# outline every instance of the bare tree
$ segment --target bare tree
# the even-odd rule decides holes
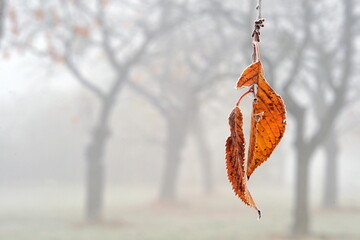
[[[324,146],[326,166],[325,164],[324,192],[323,195],[323,206],[327,208],[334,208],[338,207],[339,201],[339,183],[338,168],[339,148],[339,144],[337,140],[337,135],[332,132],[330,132],[327,140]]]
[[[182,152],[189,134],[192,133],[198,145],[204,182],[204,189],[208,192],[213,190],[211,151],[207,143],[206,133],[201,115],[201,106],[207,103],[214,83],[224,80],[226,76],[234,77],[238,74],[230,64],[223,60],[239,47],[233,44],[235,36],[226,32],[228,29],[218,19],[208,15],[209,6],[205,6],[197,14],[191,17],[190,24],[176,30],[155,48],[159,51],[152,53],[157,56],[157,60],[151,57],[144,60],[143,65],[151,75],[142,83],[131,82],[130,86],[157,108],[166,122],[165,161],[159,196],[161,200],[175,201],[177,194],[177,182],[182,159]],[[206,20],[206,28],[202,25]],[[158,66],[162,66],[160,70],[156,70]]]
[[[303,8],[303,38],[296,50],[295,56],[292,60],[292,67],[285,83],[283,92],[289,113],[293,116],[296,122],[295,144],[296,156],[296,182],[295,211],[293,227],[293,235],[305,235],[310,232],[309,223],[310,223],[309,210],[309,169],[310,161],[316,150],[326,142],[328,137],[335,125],[336,121],[346,105],[348,89],[350,85],[355,48],[354,47],[353,28],[351,23],[354,21],[354,4],[353,0],[341,2],[344,6],[343,21],[341,29],[341,38],[337,39],[336,45],[325,49],[323,42],[326,35],[321,33],[322,25],[329,19],[315,19],[313,11],[314,7],[310,1],[302,0]],[[311,100],[318,99],[319,95],[331,94],[333,98],[323,104],[321,111],[317,112],[313,112],[317,121],[317,128],[311,132],[310,138],[306,135],[308,127],[306,125],[307,119],[312,112],[310,108],[305,106],[296,96],[295,91],[304,84],[309,86],[305,86],[304,90]],[[318,56],[318,61],[314,61],[311,65],[311,56],[305,54],[312,54],[308,51],[314,51]],[[340,70],[341,74],[337,78],[335,71]],[[327,65],[332,59],[334,65]],[[317,83],[313,85],[310,81]],[[298,79],[303,79],[301,83]],[[313,30],[310,26],[314,26]]]
[[[63,63],[66,68],[74,77],[80,85],[92,93],[98,101],[99,106],[98,115],[92,133],[92,139],[86,148],[85,154],[86,160],[86,216],[88,220],[93,221],[101,220],[105,180],[104,157],[111,130],[110,121],[117,99],[133,68],[145,56],[150,45],[172,29],[186,20],[188,11],[180,2],[172,3],[161,0],[156,0],[145,3],[130,1],[114,1],[110,2],[102,0],[84,1],[39,1],[26,2],[14,2],[12,8],[16,14],[16,22],[19,31],[9,42],[15,47],[25,48],[35,54],[59,63]],[[105,84],[99,79],[94,79],[89,71],[98,67],[99,71],[108,72],[100,78],[105,78],[109,84]]]

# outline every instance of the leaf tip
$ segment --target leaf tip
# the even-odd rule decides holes
[[[258,217],[257,220],[259,221],[260,220],[262,215],[261,214],[261,210],[259,209],[257,209],[258,213]]]
[[[250,87],[251,86],[254,84],[257,84],[259,76],[260,70],[262,69],[261,62],[260,63],[259,61],[252,64],[245,69],[239,78],[236,84],[236,88]]]

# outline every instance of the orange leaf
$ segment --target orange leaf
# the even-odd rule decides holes
[[[262,67],[260,62],[257,62],[247,67],[241,75],[236,85],[236,88],[239,88],[248,87],[258,83],[260,70],[261,71],[262,71]]]
[[[253,102],[253,111],[251,119],[250,141],[247,164],[247,176],[249,178],[256,168],[268,159],[273,151],[280,141],[284,133],[286,124],[286,115],[285,106],[281,98],[270,86],[265,79],[262,66],[260,62],[256,62],[249,66],[243,73],[237,83],[237,88],[241,88],[246,86],[255,85],[257,86],[256,91],[255,98]]]
[[[229,122],[231,135],[228,138],[226,142],[226,162],[228,177],[229,181],[232,183],[232,187],[234,191],[240,198],[244,203],[258,210],[259,216],[260,218],[260,212],[255,203],[250,193],[247,188],[246,184],[247,180],[246,171],[247,165],[245,161],[245,139],[243,131],[243,116],[239,108],[236,106],[229,116]]]
[[[257,207],[251,195],[246,186],[247,181],[256,168],[268,159],[273,151],[280,141],[284,133],[286,124],[285,117],[285,106],[281,98],[270,86],[265,80],[261,62],[257,61],[245,69],[238,81],[236,85],[237,88],[250,87],[249,91],[239,98],[235,108],[230,114],[229,121],[231,135],[226,142],[226,162],[228,177],[232,185],[234,191],[244,203],[258,210],[259,217],[261,217],[261,212]],[[250,141],[247,159],[245,162],[245,139],[243,131],[243,116],[238,106],[243,96],[250,93],[254,94],[253,109],[251,118]]]

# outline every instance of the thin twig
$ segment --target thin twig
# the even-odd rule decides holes
[[[264,27],[264,23],[265,19],[261,18],[262,14],[261,13],[262,4],[262,0],[258,0],[258,5],[257,3],[256,9],[258,12],[258,16],[256,22],[255,20],[255,24],[254,29],[252,33],[253,43],[253,54],[252,58],[253,62],[261,61],[260,60],[260,56],[259,47],[258,45],[260,41],[260,31],[261,27]]]
[[[256,8],[258,11],[258,18],[256,19],[261,19],[262,17],[261,8],[262,10],[262,0],[258,0],[258,4]]]

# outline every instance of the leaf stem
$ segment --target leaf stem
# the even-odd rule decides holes
[[[252,92],[253,94],[254,92],[254,85],[252,85],[249,90],[244,93],[238,100],[236,104],[236,107],[238,107],[240,103],[240,102],[243,98],[244,97],[248,94]]]
[[[260,31],[261,27],[264,27],[264,23],[265,19],[262,18],[262,11],[261,13],[262,5],[262,0],[258,0],[258,5],[257,3],[256,9],[258,12],[257,21],[256,19],[254,29],[252,33],[253,42],[252,40],[253,48],[253,52],[252,59],[253,63],[260,61],[260,53],[259,49],[260,35]]]

